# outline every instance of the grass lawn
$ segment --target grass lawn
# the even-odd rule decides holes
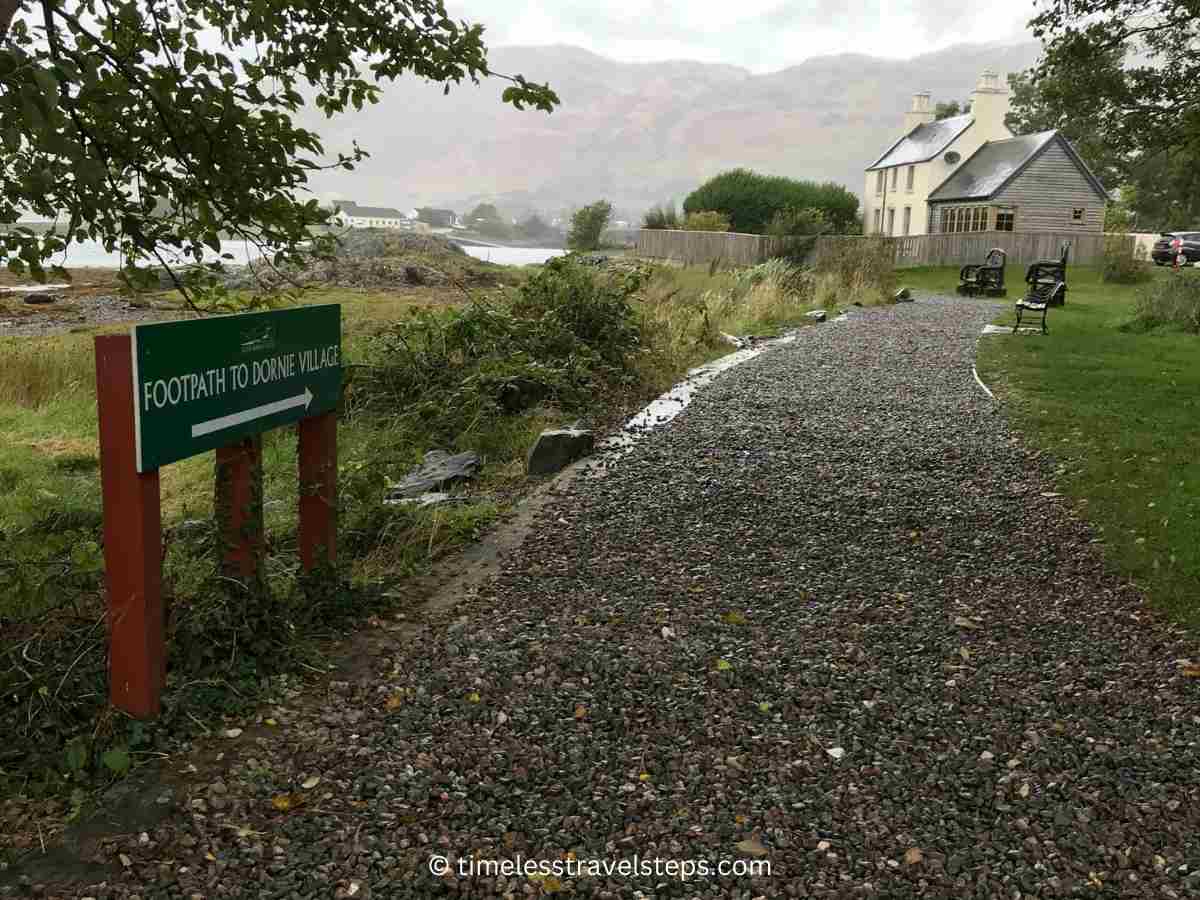
[[[1200,391],[1200,336],[1164,328],[1144,334],[1119,330],[1131,318],[1135,295],[1145,287],[1102,283],[1097,269],[1071,268],[1068,274],[1069,293],[1065,306],[1049,310],[1047,337],[992,335],[980,340],[979,375],[997,393],[1012,421],[1036,443],[1059,459],[1061,489],[1077,500],[1084,515],[1102,531],[1108,556],[1117,569],[1142,586],[1154,603],[1173,617],[1192,626],[1200,624]],[[957,268],[901,269],[898,282],[921,292],[952,292],[957,282]],[[1011,304],[1021,293],[1024,266],[1009,265],[1007,309],[996,317],[997,324],[1014,322]],[[1153,279],[1176,277],[1167,269],[1152,269]]]

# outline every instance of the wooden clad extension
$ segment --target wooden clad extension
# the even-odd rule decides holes
[[[1077,231],[1099,233],[1103,230],[1106,197],[1099,195],[1091,183],[1079,169],[1060,141],[1054,141],[1015,179],[996,194],[991,202],[998,205],[1012,205],[1016,207],[1016,230],[1025,232],[1038,231]],[[1083,221],[1072,220],[1073,210],[1084,209]]]

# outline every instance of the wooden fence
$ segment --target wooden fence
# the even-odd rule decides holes
[[[637,239],[637,254],[642,257],[673,260],[687,264],[705,264],[717,259],[730,266],[751,266],[780,254],[786,246],[786,239],[746,233],[641,229]]]
[[[955,266],[982,261],[991,249],[997,247],[1007,252],[1007,263],[1024,264],[1040,259],[1058,258],[1063,242],[1071,244],[1070,263],[1081,265],[1099,265],[1103,258],[1106,234],[1091,232],[1051,232],[1037,233],[988,231],[971,233],[923,235],[886,238],[875,236],[826,236],[819,239],[809,259],[816,261],[824,254],[844,247],[845,243],[886,240],[894,243],[896,267],[933,266]],[[731,266],[753,265],[784,252],[789,239],[750,234],[734,233],[643,229],[638,233],[637,254],[644,257],[673,260],[687,264],[704,264],[718,259]]]
[[[950,266],[982,261],[993,247],[1006,251],[1008,263],[1027,264],[1036,260],[1059,258],[1063,243],[1070,244],[1070,263],[1077,265],[1099,265],[1103,259],[1106,235],[1101,233],[1063,232],[991,232],[924,235],[892,238],[896,245],[896,267],[919,266]]]

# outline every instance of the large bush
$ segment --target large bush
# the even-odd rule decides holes
[[[1196,334],[1200,332],[1200,271],[1186,270],[1172,272],[1143,289],[1138,296],[1133,320],[1125,327],[1128,331],[1148,331],[1155,328],[1164,327],[1182,330]]]
[[[823,210],[816,208],[802,208],[790,207],[776,211],[767,227],[767,234],[779,237],[787,237],[817,235],[828,232],[831,227]]]
[[[685,214],[713,209],[727,215],[735,232],[764,233],[776,215],[783,210],[818,209],[824,215],[832,231],[839,233],[848,231],[854,225],[859,201],[855,195],[840,185],[829,182],[821,184],[778,176],[768,176],[740,168],[719,174],[691,193],[683,204]]]
[[[709,210],[693,212],[687,215],[684,225],[685,229],[691,231],[703,231],[726,232],[730,230],[730,221],[726,216],[719,212]]]

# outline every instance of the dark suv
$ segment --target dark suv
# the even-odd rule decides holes
[[[1200,232],[1173,232],[1161,234],[1154,244],[1151,255],[1154,262],[1159,265],[1173,265],[1175,257],[1175,252],[1172,248],[1172,242],[1177,238],[1182,239],[1182,251],[1189,265],[1200,261]]]

